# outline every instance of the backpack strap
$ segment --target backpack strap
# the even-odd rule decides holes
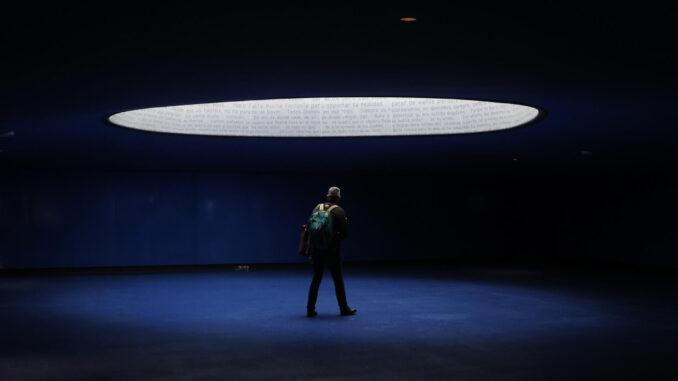
[[[324,203],[320,203],[318,206],[318,211],[325,211],[324,206],[325,208],[325,204]],[[331,213],[331,211],[337,207],[339,206],[335,204],[327,209],[327,212],[330,213]]]

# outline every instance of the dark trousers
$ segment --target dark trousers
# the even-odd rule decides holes
[[[310,287],[308,298],[307,308],[311,309],[315,308],[319,288],[323,275],[326,264],[330,268],[334,283],[336,296],[340,309],[348,308],[342,272],[342,264],[339,250],[320,250],[314,249],[312,255],[312,260],[314,271],[313,278]]]

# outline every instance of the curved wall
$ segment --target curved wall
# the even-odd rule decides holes
[[[350,225],[350,236],[344,246],[344,258],[349,261],[467,258],[475,261],[544,262],[567,260],[603,260],[676,266],[675,244],[676,184],[667,176],[642,176],[562,173],[506,173],[304,175],[167,172],[27,172],[7,175],[0,183],[0,267],[9,268],[174,265],[301,262],[303,258],[296,253],[300,226],[331,184],[341,186]]]

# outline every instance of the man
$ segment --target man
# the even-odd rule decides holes
[[[329,265],[334,282],[336,296],[342,316],[353,315],[358,311],[349,307],[347,303],[342,273],[342,264],[340,252],[340,247],[341,241],[347,237],[347,218],[343,209],[337,204],[341,199],[340,189],[334,186],[329,189],[326,197],[328,202],[320,204],[313,210],[312,215],[319,211],[328,211],[332,220],[332,236],[329,244],[327,248],[320,248],[311,246],[311,258],[314,270],[313,278],[310,287],[307,306],[307,317],[313,317],[317,316],[315,308],[319,287],[321,282],[325,266]],[[303,225],[305,230],[308,225]]]

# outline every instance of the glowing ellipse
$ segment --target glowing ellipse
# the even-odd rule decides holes
[[[475,133],[510,129],[533,121],[539,114],[539,110],[529,106],[506,103],[470,100],[435,98],[361,97],[337,97],[333,98],[302,98],[259,100],[212,103],[148,108],[117,113],[109,117],[110,122],[119,126],[154,132],[197,135],[255,137],[352,137],[438,135]]]

